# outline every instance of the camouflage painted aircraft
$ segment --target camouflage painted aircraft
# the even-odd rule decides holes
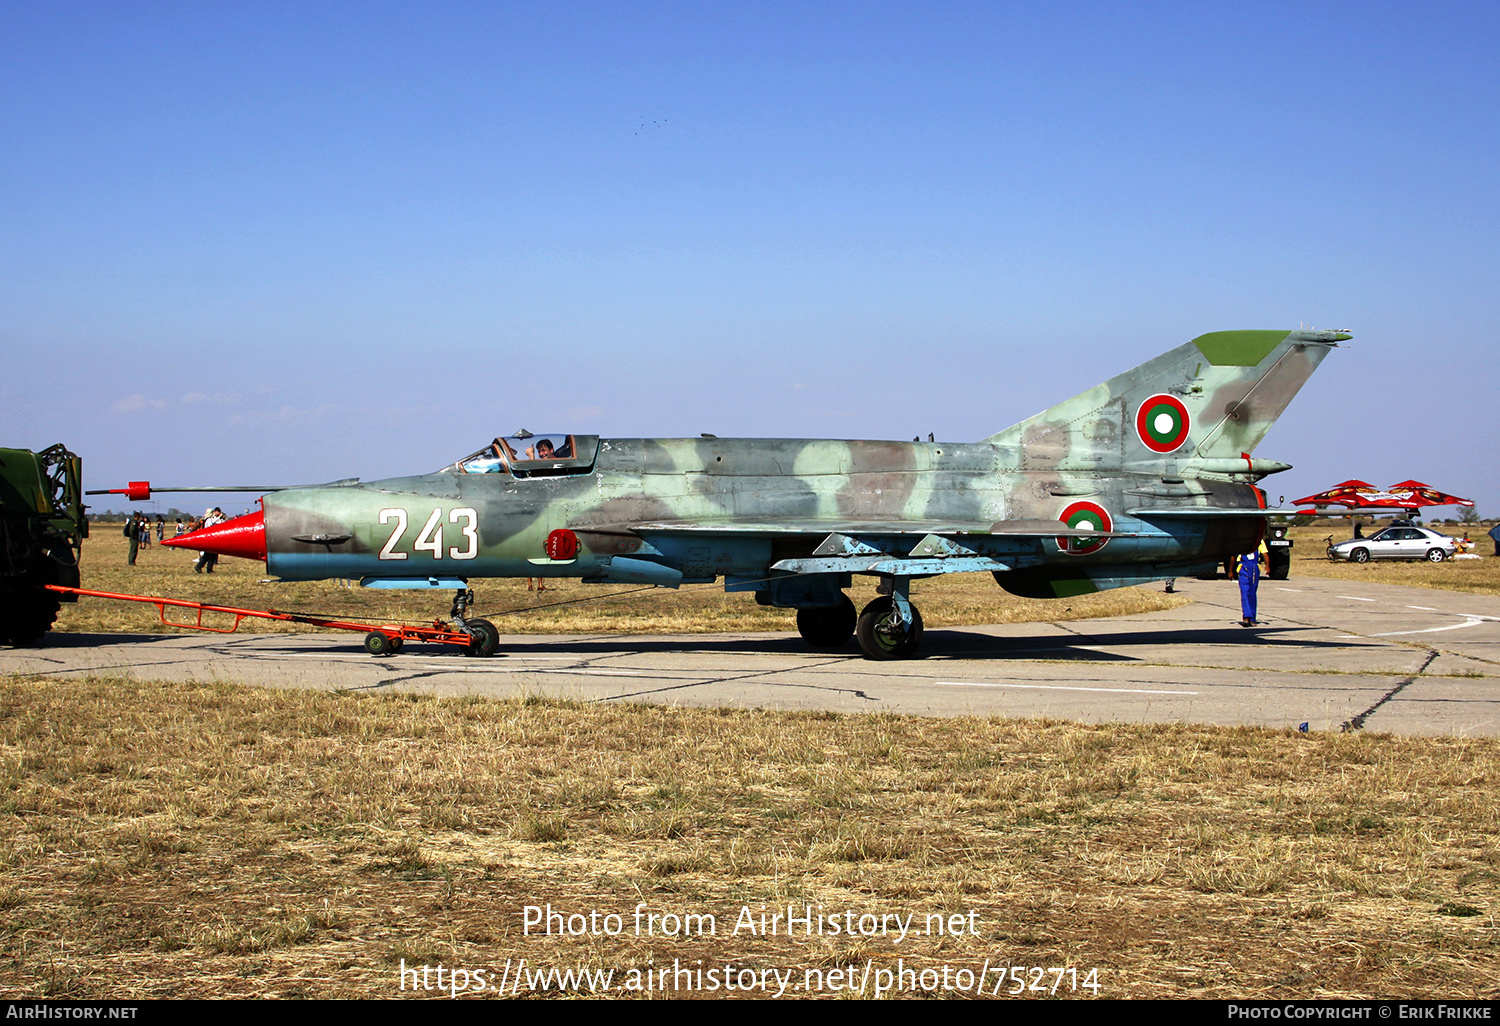
[[[1265,527],[1265,495],[1254,482],[1289,465],[1249,455],[1331,348],[1351,336],[1338,331],[1221,331],[1206,334],[1000,433],[976,443],[763,439],[612,439],[570,434],[502,436],[436,474],[291,489],[266,494],[259,511],[166,543],[264,560],[269,573],[288,581],[354,577],[369,587],[458,589],[454,621],[474,637],[476,654],[493,652],[499,634],[489,622],[465,617],[471,580],[492,577],[575,577],[587,582],[676,586],[722,579],[727,590],[752,592],[761,604],[796,609],[799,632],[815,648],[840,648],[855,634],[864,653],[875,660],[911,657],[922,639],[922,617],[908,595],[911,580],[945,573],[989,571],[1006,591],[1029,597],[1062,597],[1209,571],[1227,557],[1254,549]],[[879,596],[857,614],[845,591],[855,573],[880,577]]]

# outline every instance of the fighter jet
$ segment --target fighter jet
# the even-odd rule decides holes
[[[751,438],[602,439],[597,435],[517,433],[496,438],[436,473],[364,483],[350,481],[267,493],[261,510],[165,543],[265,561],[268,573],[286,581],[357,577],[365,587],[457,590],[455,624],[472,632],[479,651],[493,651],[499,635],[488,621],[466,619],[470,581],[500,577],[574,577],[586,582],[678,585],[722,581],[727,591],[751,592],[761,604],[797,610],[798,632],[815,648],[839,649],[853,636],[871,659],[904,659],[918,652],[924,623],[908,592],[912,580],[948,573],[988,571],[1010,593],[1031,597],[1063,597],[1209,571],[1226,558],[1255,548],[1269,512],[1257,481],[1290,466],[1249,454],[1345,331],[1246,331],[1208,333],[982,441],[965,443]],[[879,577],[878,597],[857,614],[845,592],[855,574]]]

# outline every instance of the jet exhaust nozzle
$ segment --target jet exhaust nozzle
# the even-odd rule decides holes
[[[257,511],[172,538],[164,538],[160,544],[262,561],[266,561],[267,547],[263,511]]]

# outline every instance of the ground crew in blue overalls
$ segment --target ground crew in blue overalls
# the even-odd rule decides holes
[[[1250,627],[1257,625],[1257,594],[1258,584],[1268,557],[1266,545],[1263,540],[1257,549],[1240,557],[1238,575],[1242,604],[1242,626]]]

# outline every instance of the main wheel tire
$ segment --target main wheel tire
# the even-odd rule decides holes
[[[803,639],[814,649],[831,650],[844,648],[855,631],[858,617],[854,605],[847,595],[841,594],[841,601],[837,606],[799,609],[797,613],[797,627]]]
[[[914,655],[920,643],[923,631],[922,618],[917,608],[911,604],[911,622],[893,630],[893,621],[896,614],[893,600],[887,596],[881,596],[870,602],[859,615],[857,626],[857,634],[860,647],[868,658],[880,660],[907,659]]]
[[[1350,554],[1349,558],[1351,562],[1363,564],[1370,562],[1370,554],[1368,550],[1364,548],[1356,548]]]
[[[1429,562],[1438,563],[1443,562],[1447,557],[1445,552],[1439,548],[1431,548],[1426,554],[1426,558]]]
[[[465,649],[465,654],[474,657],[489,657],[497,650],[499,642],[499,631],[492,622],[482,619],[468,619],[465,624],[473,633],[473,640],[470,646]]]
[[[392,641],[388,636],[377,631],[368,633],[364,641],[364,646],[369,654],[376,657],[388,656],[392,651]]]

